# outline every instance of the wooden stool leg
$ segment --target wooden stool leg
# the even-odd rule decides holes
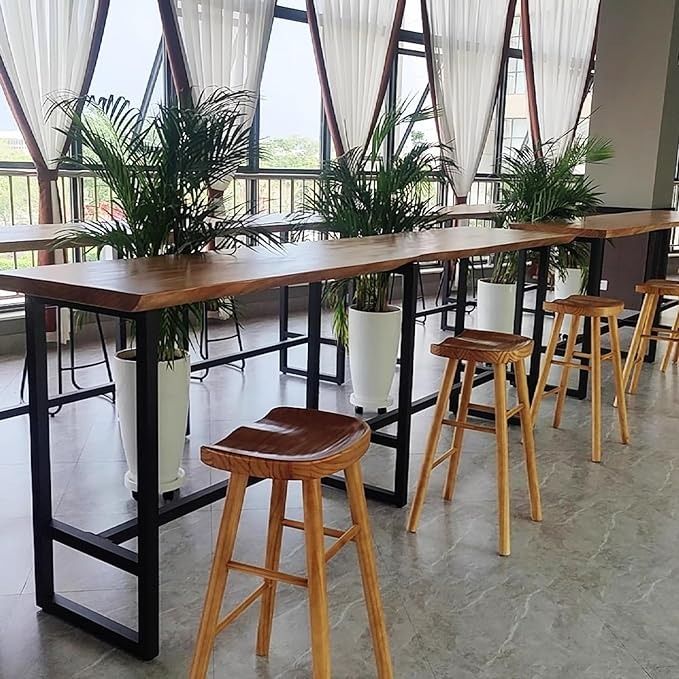
[[[520,414],[523,444],[524,448],[531,510],[531,518],[535,521],[542,521],[542,515],[539,480],[537,470],[533,425],[530,409],[530,401],[526,371],[524,361],[519,359],[514,365],[519,404],[523,407]]]
[[[227,563],[232,559],[241,512],[248,480],[248,476],[243,474],[232,474],[230,478],[209,579],[204,606],[201,618],[190,674],[190,679],[202,679],[206,677],[225,589],[228,572]]]
[[[638,320],[636,325],[625,363],[623,373],[623,381],[626,389],[628,387],[632,373],[636,363],[642,333],[646,325],[646,321],[650,308],[653,303],[653,299],[654,295],[647,293],[644,297]]]
[[[452,447],[453,451],[450,460],[446,480],[443,492],[443,499],[448,502],[452,501],[461,455],[464,433],[464,427],[455,427]],[[465,369],[462,391],[456,416],[457,421],[462,422],[466,422],[472,392],[475,373],[476,362],[468,360]]]
[[[559,385],[559,390],[557,394],[552,426],[557,429],[560,426],[562,414],[568,387],[568,381],[571,368],[569,364],[573,363],[576,341],[581,317],[573,315],[571,319],[564,358],[566,365],[562,366]]]
[[[661,366],[661,372],[666,372],[668,366],[673,353],[676,355],[677,342],[668,339],[667,345]],[[671,333],[672,340],[676,338],[679,331],[679,313],[677,313],[672,329],[672,335]]]
[[[617,398],[617,407],[622,444],[629,444],[629,430],[627,410],[623,379],[621,354],[618,322],[616,317],[609,317],[608,320],[611,338],[611,346],[615,386]]]
[[[601,325],[601,319],[597,317],[591,318],[591,362],[592,392],[591,396],[592,408],[592,462],[601,462],[601,341],[600,327]]]
[[[503,556],[510,556],[510,504],[509,481],[508,435],[506,393],[506,364],[494,365],[495,409],[495,417],[497,452],[496,462],[497,468],[498,513],[499,525],[499,554]]]
[[[359,531],[355,539],[369,622],[376,660],[378,679],[393,679],[393,670],[388,638],[380,592],[372,538],[360,464],[358,461],[345,470],[348,497],[353,524],[359,526]]]
[[[313,679],[331,679],[330,629],[329,625],[325,557],[321,484],[320,479],[303,480],[304,527],[306,551],[312,657]]]
[[[265,562],[265,568],[276,571],[279,567],[283,532],[283,521],[285,513],[288,481],[275,478],[272,483]],[[266,580],[267,588],[263,595],[260,612],[257,637],[256,652],[257,656],[267,656],[269,652],[274,612],[277,586],[277,580]]]
[[[422,509],[426,496],[433,463],[439,442],[442,426],[442,422],[448,410],[448,401],[455,377],[458,360],[448,360],[446,366],[440,389],[438,394],[432,423],[428,436],[416,493],[410,512],[407,529],[410,532],[416,533]]]
[[[547,383],[550,369],[555,352],[564,318],[564,314],[558,313],[555,318],[542,366],[531,409],[531,414],[533,426],[537,418]]]
[[[640,377],[648,347],[650,341],[648,337],[643,337],[643,335],[650,335],[653,327],[654,319],[657,308],[659,302],[660,296],[654,294],[646,317],[642,335],[640,338],[639,347],[634,364],[631,381],[629,389],[629,393],[636,394]]]

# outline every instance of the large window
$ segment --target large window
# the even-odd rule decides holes
[[[260,121],[260,144],[262,156],[260,162],[261,168],[294,169],[315,169],[320,167],[321,105],[320,88],[308,25],[304,23],[275,18],[272,30],[261,86]]]
[[[89,92],[98,96],[123,96],[131,101],[133,105],[140,106],[149,83],[162,32],[157,0],[116,0],[111,2],[98,59]],[[162,77],[157,77],[151,83],[153,95],[152,102],[162,101],[163,92]]]
[[[427,64],[424,56],[418,56],[410,54],[401,54],[399,58],[397,71],[398,75],[396,94],[398,103],[408,103],[408,113],[415,114],[424,111],[432,111],[432,102],[428,84]],[[417,120],[411,124],[401,126],[397,133],[396,146],[397,150],[412,148],[413,143],[420,142],[436,143],[437,139],[436,121],[430,117]]]

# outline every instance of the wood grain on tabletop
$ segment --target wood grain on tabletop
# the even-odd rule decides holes
[[[346,239],[305,242],[278,248],[271,247],[240,251],[237,256],[214,253],[196,255],[98,261],[28,268],[0,273],[0,288],[39,297],[124,312],[145,311],[290,285],[393,270],[412,262],[436,259],[458,259],[497,252],[532,248],[570,242],[575,237],[569,233],[553,234],[515,230],[461,227],[453,229],[437,229],[424,232]]]

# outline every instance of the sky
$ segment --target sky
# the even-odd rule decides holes
[[[307,24],[277,19],[274,23],[262,81],[261,93],[262,99],[261,132],[263,137],[284,137],[295,135],[318,138],[321,112],[320,90]],[[140,104],[161,35],[161,26],[156,0],[111,0],[107,23],[91,88],[93,94],[105,96],[110,94],[125,96],[136,105]],[[419,18],[419,0],[407,0],[406,11],[403,27],[415,30],[422,27]],[[0,131],[18,129],[2,93],[0,93]],[[305,7],[305,0],[279,0],[279,4],[300,9]],[[160,81],[155,91],[158,98],[163,94]]]

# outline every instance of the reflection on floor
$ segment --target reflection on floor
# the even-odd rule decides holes
[[[589,403],[569,399],[561,431],[550,429],[551,403],[544,406],[537,430],[538,459],[542,485],[544,524],[530,522],[518,430],[512,430],[512,557],[496,557],[494,441],[483,433],[468,432],[455,501],[449,506],[440,500],[443,472],[435,472],[418,535],[405,533],[406,511],[370,503],[384,598],[397,677],[424,679],[554,679],[558,678],[667,679],[679,677],[679,492],[679,371],[674,367],[663,377],[655,367],[645,367],[639,394],[630,400],[631,446],[618,444],[610,379],[604,383],[604,458],[601,466],[589,462]],[[0,677],[11,679],[186,677],[221,506],[207,507],[162,529],[162,649],[158,659],[144,664],[36,610],[33,599],[27,417],[0,423],[0,555]],[[52,422],[55,515],[88,530],[100,530],[132,516],[136,507],[122,483],[125,464],[112,405],[101,398],[66,407]],[[192,433],[186,447],[187,490],[200,488],[218,476],[198,461],[199,446],[277,404],[303,404],[304,384],[299,378],[279,376],[277,355],[251,360],[244,373],[226,367],[213,370],[203,384],[192,384]],[[310,676],[305,592],[282,585],[269,660],[254,655],[257,606],[220,636],[214,659],[214,677],[274,679]],[[329,564],[334,677],[355,679],[375,676],[355,555],[347,548]],[[130,576],[56,546],[57,589],[124,622],[135,623],[136,584]],[[263,555],[268,487],[263,484],[249,489],[236,558],[259,561]],[[435,317],[417,328],[416,397],[436,389],[442,363],[428,354],[428,343],[441,337]],[[0,361],[0,403],[16,402],[22,357],[11,356]],[[374,446],[364,461],[367,481],[389,483],[393,452]],[[304,565],[302,536],[291,530],[285,535],[283,568],[300,573]],[[326,523],[342,527],[349,519],[344,496],[338,491],[326,490]],[[429,413],[414,417],[411,490],[415,484]],[[246,348],[271,340],[277,321],[249,321],[245,333]],[[347,411],[349,387],[323,386],[321,407]],[[230,602],[250,591],[252,579],[236,574],[230,581]],[[299,489],[291,489],[288,515],[301,518]],[[290,352],[302,366],[303,349]],[[332,369],[331,349],[325,348],[328,371]],[[474,400],[491,397],[482,387]]]

